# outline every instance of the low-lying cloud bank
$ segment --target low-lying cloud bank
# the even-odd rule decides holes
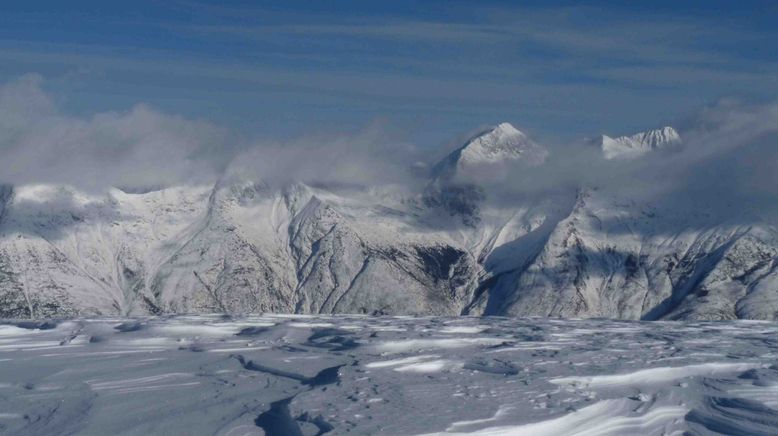
[[[682,215],[707,215],[713,220],[743,219],[754,220],[774,219],[778,213],[778,103],[752,105],[732,100],[723,100],[703,110],[692,118],[679,121],[684,144],[677,148],[656,151],[631,160],[605,160],[599,147],[585,141],[554,146],[548,159],[542,166],[526,166],[508,171],[507,176],[486,190],[497,193],[495,201],[515,202],[523,198],[547,194],[561,189],[594,188],[625,200],[648,204]]]
[[[114,186],[133,191],[168,185],[212,183],[226,172],[259,179],[268,184],[280,184],[296,181],[335,184],[401,183],[407,180],[412,168],[407,163],[416,158],[418,151],[409,144],[389,142],[381,125],[370,126],[352,135],[316,136],[314,131],[284,143],[258,142],[238,135],[206,121],[193,120],[161,112],[140,103],[127,111],[101,113],[85,118],[66,115],[42,88],[43,78],[31,73],[0,87],[0,182],[16,184],[47,183],[64,183],[91,190]]]
[[[318,184],[360,186],[392,183],[418,190],[426,180],[417,162],[429,162],[440,152],[394,140],[390,130],[376,123],[355,134],[336,136],[316,136],[314,131],[284,143],[266,143],[243,137],[211,123],[164,113],[141,104],[125,111],[100,113],[86,118],[65,114],[42,88],[43,78],[32,73],[0,86],[0,182],[16,184],[61,183],[97,191],[113,185],[133,191],[168,185],[213,183],[226,173],[278,185],[296,181]],[[685,212],[703,211],[717,219],[749,217],[763,219],[775,217],[778,194],[778,103],[753,105],[726,99],[681,122],[684,145],[678,150],[652,154],[628,161],[606,161],[598,148],[584,141],[571,144],[547,144],[550,154],[543,166],[521,165],[483,180],[493,204],[515,204],[520,200],[584,186],[601,189],[637,202],[644,201]]]
[[[3,157],[0,161],[0,174],[3,182],[18,184],[35,183],[64,183],[90,189],[100,189],[106,186],[124,186],[139,187],[198,182],[212,177],[222,163],[215,152],[221,144],[227,145],[230,133],[206,122],[188,120],[177,116],[165,114],[140,104],[127,111],[100,113],[88,118],[73,117],[62,113],[51,97],[41,89],[42,77],[35,75],[27,75],[0,87],[0,151]]]

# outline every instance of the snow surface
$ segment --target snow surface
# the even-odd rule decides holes
[[[536,163],[541,163],[547,155],[547,151],[509,123],[502,123],[477,136],[468,142],[459,152],[459,164],[464,165],[480,163],[490,163],[501,162],[505,160],[528,159]]]
[[[303,435],[330,434],[445,435],[609,435],[734,434],[767,435],[778,433],[778,324],[767,322],[641,322],[488,317],[400,317],[255,315],[251,316],[198,315],[173,317],[81,318],[65,321],[0,321],[0,433],[18,435],[112,434]]]

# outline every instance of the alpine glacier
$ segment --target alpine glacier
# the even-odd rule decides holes
[[[433,166],[423,188],[411,192],[392,186],[329,186],[298,182],[278,186],[229,171],[214,185],[164,187],[141,192],[114,188],[100,194],[62,185],[22,185],[0,187],[0,318],[24,318],[191,313],[256,313],[426,315],[474,315],[602,317],[636,320],[778,319],[778,235],[772,225],[707,220],[582,184],[500,205],[489,201],[497,175],[546,166],[548,150],[511,125],[504,122],[475,136]],[[615,139],[603,135],[600,145],[603,160],[643,159],[649,155],[684,147],[678,132],[669,127]]]

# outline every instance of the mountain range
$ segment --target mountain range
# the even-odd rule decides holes
[[[778,315],[778,234],[771,225],[698,219],[583,184],[497,205],[489,201],[496,177],[525,168],[544,169],[549,150],[506,122],[480,132],[431,167],[422,188],[411,192],[391,186],[328,186],[299,182],[278,186],[228,173],[213,185],[175,186],[140,191],[114,188],[99,194],[64,185],[0,186],[0,317],[16,318],[187,313],[346,313],[408,315],[479,315],[608,318],[654,320],[777,319]],[[616,138],[603,136],[594,142],[602,159],[622,162],[683,148],[682,138],[672,127]]]

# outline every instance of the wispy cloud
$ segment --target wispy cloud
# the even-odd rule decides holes
[[[254,39],[266,38],[268,36],[289,35],[311,37],[332,36],[370,38],[420,43],[425,42],[468,43],[473,44],[503,40],[510,37],[508,29],[496,26],[474,25],[439,22],[419,22],[409,21],[367,24],[344,24],[309,25],[299,24],[265,25],[252,26],[248,25],[182,25],[171,27],[181,31],[199,33],[207,35],[219,34]]]
[[[326,23],[261,23],[178,25],[172,28],[184,34],[233,39],[256,44],[260,49],[274,47],[274,40],[299,42],[302,48],[308,42],[315,42],[311,49],[346,47],[353,53],[340,56],[345,68],[363,69],[369,65],[406,67],[416,75],[433,75],[442,73],[449,77],[465,74],[481,75],[482,79],[539,83],[555,83],[610,82],[611,86],[663,86],[671,82],[698,81],[697,87],[718,85],[726,81],[736,85],[732,93],[753,86],[755,81],[769,79],[775,75],[775,64],[765,67],[763,59],[755,60],[738,48],[767,44],[778,37],[778,32],[751,29],[724,18],[677,16],[620,12],[604,12],[590,7],[536,8],[484,8],[469,21],[423,21],[394,18],[355,20],[333,16],[318,17]]]
[[[541,45],[544,49],[557,50],[569,56],[606,56],[613,60],[639,60],[645,62],[695,64],[700,63],[714,64],[742,58],[740,52],[721,50],[721,42],[733,48],[741,44],[754,44],[778,36],[778,32],[758,32],[721,19],[680,17],[642,14],[638,16],[626,13],[604,13],[596,9],[583,7],[549,8],[515,8],[485,8],[479,13],[473,14],[480,19],[471,22],[453,21],[423,21],[393,18],[365,18],[357,21],[350,17],[318,16],[327,24],[295,23],[263,23],[171,25],[172,29],[196,34],[229,36],[259,41],[283,35],[309,38],[336,37],[362,38],[421,44],[467,44],[466,49],[485,44],[507,44],[516,48],[521,45]],[[503,52],[506,59],[511,57],[511,53]]]
[[[778,31],[723,16],[648,12],[625,6],[602,9],[591,7],[544,7],[441,4],[405,11],[387,6],[358,6],[333,12],[326,7],[229,6],[182,1],[163,5],[168,13],[141,20],[103,38],[84,41],[81,32],[68,32],[63,39],[0,35],[0,77],[12,77],[27,71],[39,71],[51,78],[50,87],[61,77],[80,80],[83,91],[112,89],[161,106],[164,98],[179,99],[165,107],[193,115],[200,100],[219,107],[218,114],[236,123],[257,117],[267,122],[259,127],[271,131],[281,125],[295,124],[293,130],[307,129],[313,124],[351,126],[382,115],[415,123],[418,118],[436,126],[433,142],[447,138],[463,121],[473,125],[513,120],[547,136],[581,136],[612,128],[628,130],[645,128],[688,113],[694,108],[726,96],[778,98],[778,52],[769,49],[778,38]],[[111,16],[106,26],[128,25]],[[88,72],[91,76],[73,75],[72,71]],[[94,16],[84,26],[96,25]]]

